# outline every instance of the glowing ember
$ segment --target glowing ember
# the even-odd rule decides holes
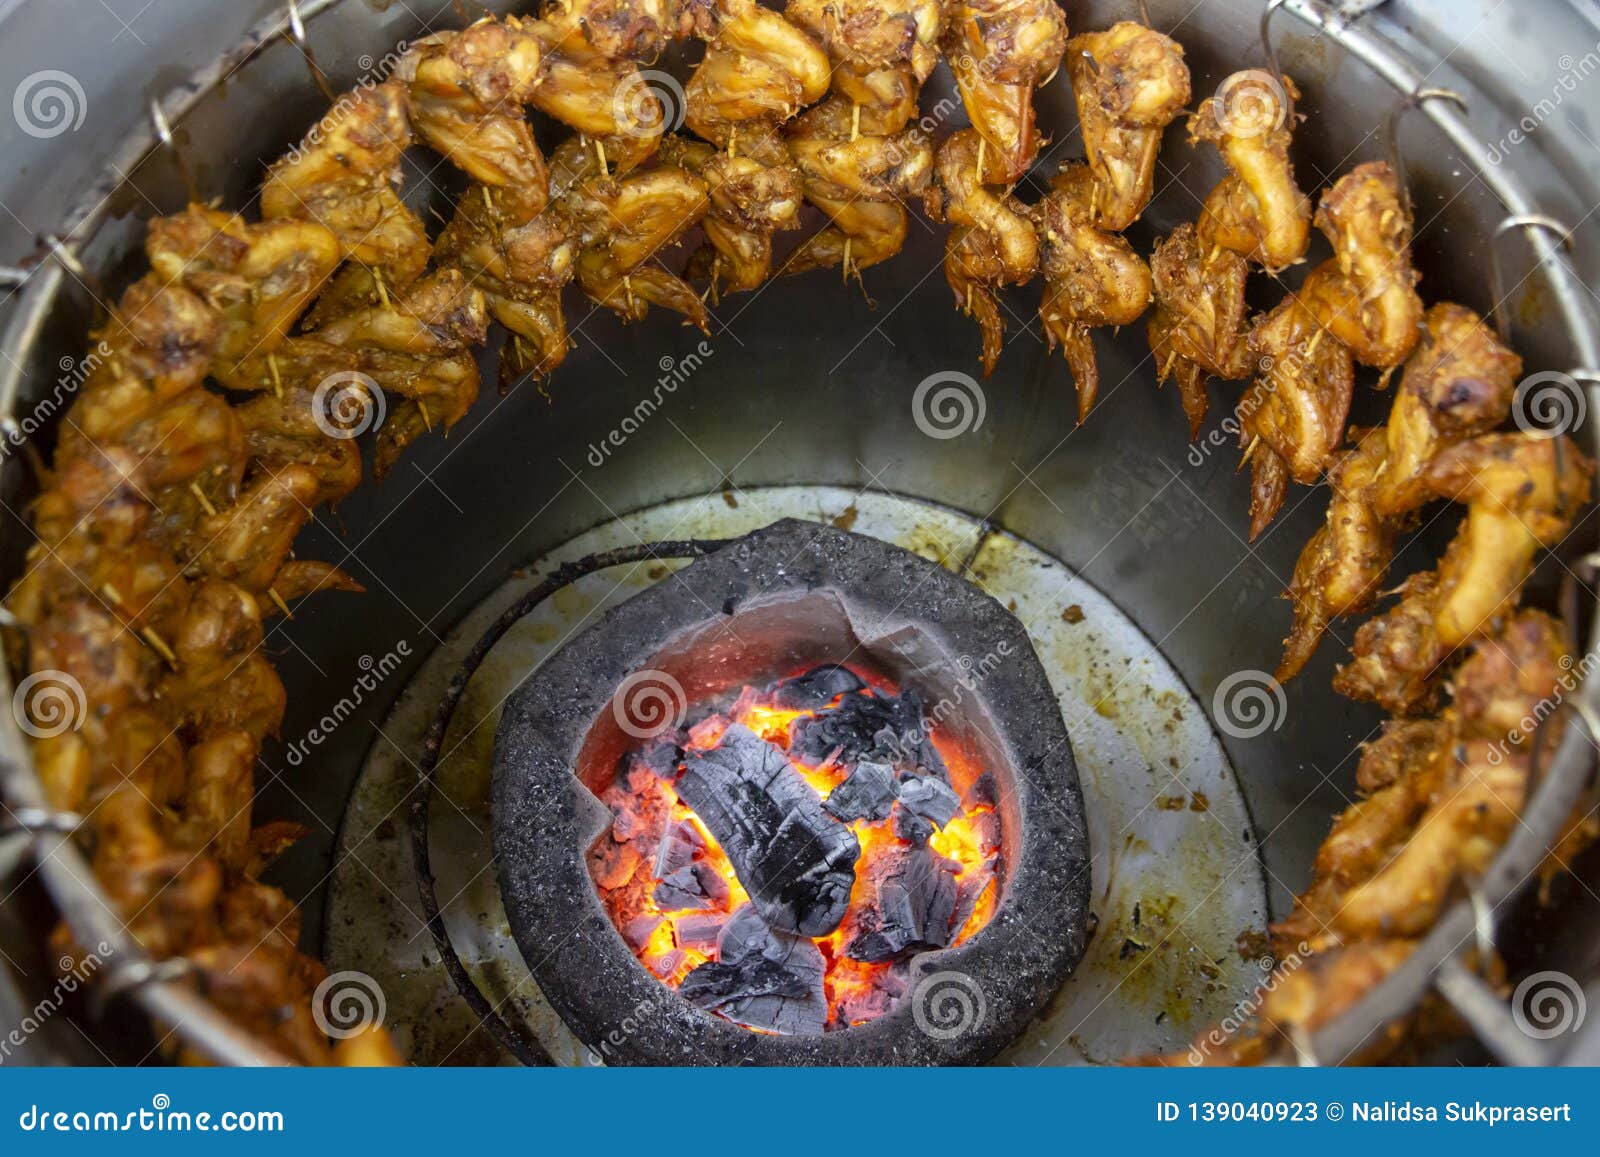
[[[662,736],[629,752],[602,798],[614,814],[612,829],[588,852],[589,869],[619,930],[645,968],[695,1002],[757,1031],[806,1032],[838,1029],[883,1015],[904,990],[908,960],[919,952],[959,944],[984,927],[995,911],[1000,830],[991,778],[964,764],[926,723],[917,697],[843,667],[823,667],[777,682],[760,693],[748,687],[726,711],[707,715],[685,732]],[[839,851],[846,827],[859,847],[845,917],[825,935],[803,939],[792,930],[830,927],[838,915],[836,906],[825,923],[790,923],[768,889],[788,900],[849,867]],[[732,858],[677,790],[688,768],[718,761],[716,782],[730,782],[739,790],[712,797],[708,819],[734,841]],[[771,884],[773,849],[829,849],[826,862],[797,864],[794,879]],[[759,870],[740,851],[764,821],[779,832]],[[726,769],[755,751],[749,786]],[[809,803],[793,772],[783,770],[784,757],[817,797]],[[785,777],[787,786],[763,796],[761,788]],[[755,875],[741,883],[734,862]],[[772,746],[767,752],[743,728]]]

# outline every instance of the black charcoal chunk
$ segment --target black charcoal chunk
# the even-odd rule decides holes
[[[813,668],[798,676],[782,681],[774,690],[773,701],[777,707],[793,710],[814,710],[826,707],[839,697],[863,690],[867,686],[859,676],[842,666],[830,664]]]
[[[872,861],[866,908],[855,917],[846,955],[869,963],[890,960],[909,952],[947,947],[958,930],[953,924],[959,900],[956,876],[961,867],[925,846],[897,849]]]
[[[970,918],[980,897],[993,881],[995,876],[994,862],[990,861],[980,866],[971,867],[962,873],[958,881],[958,896],[957,905],[951,921],[953,935],[958,934]]]
[[[643,950],[663,921],[662,917],[655,915],[640,915],[628,920],[621,929],[624,939],[635,952]]]
[[[719,913],[693,913],[673,918],[674,941],[679,948],[708,951],[717,943],[720,933],[729,918]]]
[[[987,769],[974,781],[966,793],[965,804],[968,810],[983,806],[994,808],[999,804],[999,784],[993,772]]]
[[[934,833],[934,827],[929,821],[900,805],[894,809],[893,833],[899,838],[915,845],[922,845],[927,843]]]
[[[646,771],[660,779],[672,780],[676,775],[682,758],[681,735],[677,732],[672,732],[648,741],[629,753],[630,770],[637,769]]]
[[[961,802],[954,790],[945,783],[931,776],[908,775],[901,779],[899,787],[900,803],[902,807],[942,828],[960,811]]]
[[[895,1003],[907,990],[908,984],[903,965],[898,964],[893,967],[877,971],[870,978],[870,986],[865,988],[852,988],[839,999],[835,1021],[829,1028],[842,1028],[874,1019],[889,1012]]]
[[[916,762],[922,748],[929,745],[922,733],[922,714],[920,702],[913,694],[907,693],[896,697],[860,694],[847,695],[835,706],[795,721],[792,731],[794,752],[808,762],[817,763],[827,758],[836,748],[841,750],[840,760],[848,765],[866,760],[896,762]]]
[[[750,1028],[788,1034],[818,1034],[824,1030],[828,1011],[824,986],[825,962],[821,952],[812,941],[769,928],[752,905],[745,905],[726,922],[718,941],[719,960],[702,964],[688,974],[678,990],[681,996],[700,1007],[714,1010],[730,1020]]]
[[[658,844],[651,876],[656,879],[664,879],[693,861],[697,849],[703,846],[703,840],[694,825],[686,820],[668,823]]]
[[[824,810],[819,796],[779,750],[739,723],[729,727],[718,746],[709,751],[691,753],[676,788],[681,799],[693,810],[723,849],[762,919],[773,928],[806,936],[825,936],[840,924],[848,907],[859,846],[853,832]]]
[[[899,790],[893,769],[889,764],[878,762],[862,762],[855,765],[848,778],[832,790],[824,802],[823,807],[844,823],[852,823],[859,820],[879,821],[887,818],[892,810]]]

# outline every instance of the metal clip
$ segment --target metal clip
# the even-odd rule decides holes
[[[1413,214],[1413,205],[1404,157],[1399,140],[1399,127],[1406,113],[1434,100],[1444,100],[1454,105],[1464,114],[1468,112],[1468,105],[1464,97],[1451,89],[1432,87],[1421,87],[1409,94],[1389,115],[1386,122],[1386,132],[1390,163],[1398,184],[1403,207],[1409,220]]]
[[[1535,213],[1509,215],[1494,230],[1490,239],[1490,270],[1492,302],[1490,312],[1494,318],[1498,334],[1502,341],[1509,341],[1510,320],[1503,307],[1506,293],[1499,257],[1499,242],[1502,236],[1515,228],[1530,232],[1537,230],[1554,234],[1562,249],[1570,251],[1572,247],[1572,233],[1562,222],[1548,215]]]
[[[198,204],[201,200],[196,182],[182,150],[175,139],[172,127],[159,100],[151,96],[148,108],[150,121],[160,147],[165,149],[174,162],[184,186],[188,202]]]
[[[298,0],[287,0],[287,26],[285,34],[301,53],[304,58],[312,78],[326,100],[331,104],[336,103],[336,96],[325,74],[317,62],[308,39]]]
[[[152,984],[174,982],[192,974],[198,970],[187,958],[176,956],[159,961],[152,961],[147,958],[125,959],[116,962],[90,992],[88,1002],[88,1012],[93,1019],[100,1021],[111,1003],[123,996]]]

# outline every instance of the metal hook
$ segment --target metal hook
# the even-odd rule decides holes
[[[1311,1036],[1300,1023],[1291,1023],[1283,1029],[1295,1053],[1297,1066],[1302,1067],[1322,1067],[1313,1047]]]
[[[1413,208],[1404,156],[1400,146],[1399,130],[1400,124],[1406,113],[1433,100],[1444,100],[1453,104],[1464,114],[1468,112],[1468,105],[1464,97],[1454,90],[1434,87],[1422,87],[1412,92],[1391,112],[1386,122],[1386,132],[1391,166],[1397,181],[1403,208],[1409,221],[1413,214]]]
[[[1136,5],[1140,22],[1147,28],[1153,28],[1153,24],[1148,9],[1147,0],[1137,0]]]
[[[1477,967],[1480,974],[1487,971],[1491,959],[1496,953],[1496,924],[1493,911],[1484,896],[1477,880],[1468,880],[1465,885],[1473,919],[1473,930],[1477,956]]]
[[[1571,232],[1560,220],[1547,215],[1534,213],[1509,215],[1494,230],[1490,239],[1490,286],[1492,298],[1489,312],[1494,318],[1498,335],[1503,342],[1510,339],[1510,319],[1503,307],[1506,293],[1499,257],[1499,242],[1502,236],[1515,228],[1531,232],[1537,230],[1554,234],[1562,249],[1570,251],[1573,243]]]
[[[24,807],[9,811],[0,823],[0,839],[21,834],[33,836],[48,834],[67,836],[74,834],[84,823],[83,817],[75,812],[35,807]]]
[[[336,96],[325,74],[317,62],[308,39],[298,0],[287,0],[287,24],[286,35],[302,54],[313,80],[327,101],[331,104],[336,103]]]
[[[1281,85],[1284,81],[1284,75],[1270,36],[1270,26],[1273,15],[1288,0],[1269,0],[1260,18],[1258,29],[1259,37],[1268,69]]]
[[[89,994],[88,1011],[94,1020],[102,1019],[108,1006],[121,996],[155,983],[166,983],[182,979],[199,970],[185,957],[175,956],[157,962],[145,958],[118,961]]]
[[[149,117],[159,145],[166,150],[173,160],[184,186],[189,203],[199,203],[201,199],[197,185],[182,149],[175,138],[172,126],[165,113],[159,100],[152,96],[148,108]]]

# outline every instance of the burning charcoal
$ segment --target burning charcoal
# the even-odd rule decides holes
[[[835,787],[824,801],[824,808],[845,824],[864,819],[876,822],[889,817],[897,796],[898,788],[892,766],[878,762],[862,762],[857,764],[846,781]]]
[[[894,761],[919,748],[922,720],[920,701],[912,694],[893,697],[859,694],[844,696],[840,704],[794,721],[792,750],[808,762],[815,763],[827,758],[836,748],[843,748],[842,763],[853,764],[865,759]]]
[[[700,834],[693,824],[685,819],[668,825],[664,830],[655,855],[652,876],[657,879],[663,879],[687,865],[694,859],[695,852],[704,844]]]
[[[929,821],[900,805],[894,809],[894,832],[897,837],[914,845],[925,845],[933,835],[934,827]]]
[[[999,785],[993,771],[985,770],[971,785],[965,795],[964,806],[968,811],[983,806],[997,808],[999,801]]]
[[[954,790],[944,783],[930,776],[907,775],[901,779],[899,787],[900,803],[902,807],[942,828],[960,811],[961,802]]]
[[[761,917],[774,929],[810,936],[826,935],[839,925],[848,907],[859,846],[854,834],[825,811],[817,794],[781,752],[741,724],[730,725],[719,746],[705,752],[692,752],[676,787],[681,800],[692,808],[723,849]]]
[[[868,986],[849,989],[838,1001],[835,1021],[830,1028],[841,1028],[871,1020],[887,1013],[906,990],[907,982],[899,966],[873,971]]]
[[[979,841],[980,850],[987,856],[992,856],[999,851],[1001,844],[1001,827],[999,815],[992,811],[978,813],[972,817],[972,824]]]
[[[874,860],[870,869],[869,906],[855,922],[855,935],[846,948],[847,956],[872,963],[893,959],[908,951],[947,947],[957,930],[952,925],[958,902],[957,874],[960,866],[924,846],[897,849]]]
[[[608,891],[623,887],[632,879],[643,858],[631,843],[619,843],[612,839],[602,838],[593,858],[593,878],[600,888]]]
[[[717,943],[719,935],[728,918],[720,914],[695,913],[674,918],[672,922],[676,944],[679,948],[707,951]]]
[[[866,688],[865,682],[847,668],[830,664],[816,667],[798,676],[780,682],[774,690],[773,701],[776,706],[792,710],[816,710],[826,707],[839,697],[852,694]]]
[[[643,950],[662,923],[664,918],[656,915],[641,915],[628,920],[622,927],[623,937],[633,951],[638,952]]]
[[[721,907],[727,900],[729,893],[727,882],[708,865],[703,863],[692,863],[679,868],[660,879],[654,891],[654,898],[658,907],[666,911],[715,909]]]
[[[823,1031],[827,1017],[827,1002],[824,987],[825,962],[820,951],[812,941],[768,928],[752,904],[740,908],[724,927],[718,942],[718,961],[708,962],[691,971],[679,988],[680,995],[700,1007],[712,1010],[745,1027],[788,1034],[817,1034]]]
[[[975,866],[962,873],[958,883],[958,902],[951,920],[952,936],[958,933],[966,924],[973,912],[979,899],[995,878],[995,864],[991,861],[981,866]]]
[[[671,780],[676,776],[682,756],[679,733],[672,732],[648,741],[642,746],[630,752],[628,758],[629,784],[637,790],[645,790],[642,786],[635,783],[632,777],[637,773],[646,773],[658,779]]]

